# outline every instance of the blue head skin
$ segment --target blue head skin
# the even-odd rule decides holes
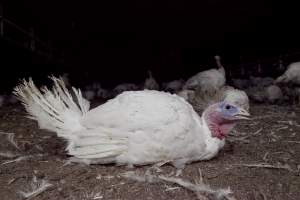
[[[225,102],[220,102],[210,106],[204,111],[203,116],[206,122],[212,133],[212,136],[217,138],[222,139],[227,135],[239,120],[245,119],[249,119],[250,114],[245,110],[241,108],[238,106]]]
[[[229,103],[223,102],[222,101],[219,105],[219,111],[222,118],[228,120],[234,120],[245,119],[249,119],[250,114],[245,110],[237,106],[233,105]]]

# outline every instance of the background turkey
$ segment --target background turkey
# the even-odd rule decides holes
[[[202,95],[213,95],[219,89],[223,86],[224,86],[226,81],[225,70],[221,63],[220,58],[221,60],[220,56],[215,56],[215,58],[218,69],[212,69],[200,72],[188,79],[182,89],[186,89],[199,90],[204,94]]]

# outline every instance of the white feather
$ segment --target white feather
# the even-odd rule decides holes
[[[292,63],[288,66],[286,71],[285,71],[283,75],[279,76],[276,80],[276,83],[290,83],[299,85],[300,83],[300,62],[295,62],[293,63]]]
[[[249,99],[246,93],[247,92],[245,92],[241,90],[235,89],[231,87],[225,87],[223,91],[223,93],[220,100],[223,101],[225,101],[232,104],[240,107],[248,111],[249,111]]]
[[[177,91],[177,95],[183,98],[187,101],[192,100],[190,99],[194,99],[195,95],[195,91],[193,90],[182,90],[178,92]]]
[[[215,57],[218,68],[219,69],[212,69],[200,72],[188,79],[183,88],[186,89],[200,90],[203,95],[207,94],[211,95],[215,93],[219,89],[225,85],[226,80],[224,67],[222,65],[220,61],[220,58],[221,57],[217,56]]]
[[[30,78],[28,82],[25,80],[19,86],[15,87],[14,92],[18,99],[20,99],[29,115],[29,117],[36,120],[41,128],[56,132],[61,136],[67,138],[72,135],[71,132],[82,128],[79,122],[83,115],[87,113],[89,109],[89,102],[84,99],[81,94],[81,91],[74,88],[73,89],[78,105],[76,104],[68,90],[67,90],[63,81],[64,80],[52,77],[54,84],[52,91],[48,90],[45,86],[40,90],[35,86],[31,78]]]
[[[277,101],[282,101],[283,99],[283,94],[281,88],[276,85],[271,85],[265,88],[265,90],[266,98],[269,103],[275,103]]]

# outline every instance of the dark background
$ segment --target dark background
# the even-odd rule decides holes
[[[3,7],[4,17],[19,25],[26,30],[34,29],[34,34],[40,39],[53,47],[53,56],[49,56],[30,51],[17,43],[7,38],[19,38],[7,30],[6,39],[0,37],[0,61],[1,71],[0,82],[3,88],[11,88],[19,78],[33,76],[44,82],[46,76],[52,73],[59,74],[66,72],[70,73],[71,82],[75,85],[83,85],[94,80],[99,80],[107,88],[123,82],[141,82],[147,77],[146,70],[151,69],[155,77],[161,82],[181,78],[185,79],[199,71],[209,68],[215,67],[213,56],[217,54],[222,56],[226,71],[237,77],[239,68],[243,64],[254,73],[258,60],[267,60],[264,65],[264,75],[273,74],[275,65],[280,55],[288,55],[300,51],[300,36],[299,25],[300,13],[298,7],[295,3],[284,1],[278,3],[270,1],[252,0],[244,1],[238,0],[230,1],[226,0],[188,1],[169,0],[165,1],[142,0],[130,1],[98,1],[18,0],[0,1]],[[291,58],[283,57],[286,61],[299,59],[295,56]]]

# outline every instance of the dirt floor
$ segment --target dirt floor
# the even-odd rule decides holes
[[[0,107],[0,200],[7,200],[22,199],[25,195],[30,199],[52,200],[65,199],[69,200],[94,199],[128,200],[135,199],[173,199],[177,200],[190,199],[214,199],[206,193],[201,195],[177,185],[163,181],[137,180],[127,178],[121,175],[131,170],[138,174],[144,174],[151,166],[146,166],[133,169],[124,166],[104,165],[86,165],[67,162],[69,158],[64,149],[65,143],[54,134],[43,130],[39,130],[35,122],[24,117],[25,113],[20,105]],[[184,180],[192,182],[199,176],[199,169],[201,170],[204,184],[210,185],[212,189],[232,189],[231,199],[246,200],[264,200],[268,199],[285,200],[295,200],[300,199],[300,107],[260,105],[251,105],[251,112],[253,120],[244,122],[237,126],[233,132],[228,138],[225,148],[219,153],[217,157],[209,161],[193,163],[187,166],[179,177]],[[173,176],[175,169],[169,165],[164,165],[159,175]],[[36,190],[37,194],[31,194],[32,190]]]

